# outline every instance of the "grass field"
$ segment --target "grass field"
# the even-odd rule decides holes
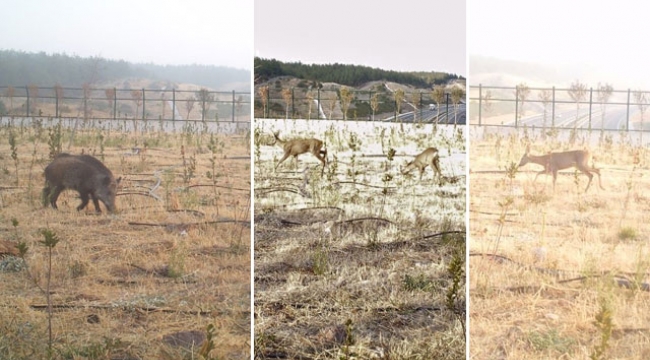
[[[392,124],[345,121],[260,120],[256,121],[253,160],[255,164],[255,358],[328,359],[368,358],[387,359],[465,359],[465,210],[466,206],[465,155],[465,135],[462,128],[408,124]],[[321,163],[310,153],[300,155],[297,168],[291,157],[274,170],[284,151],[273,140],[273,131],[279,131],[281,139],[314,137],[325,141],[329,163],[321,177]],[[434,179],[433,170],[428,167],[421,182],[417,170],[408,175],[400,175],[399,168],[429,146],[437,147],[441,155],[442,180]]]
[[[141,129],[136,133],[104,128],[86,128],[72,133],[69,128],[57,127],[57,120],[47,120],[22,127],[18,121],[0,127],[0,254],[0,335],[0,359],[11,359],[60,359],[195,359],[200,355],[221,359],[250,359],[250,161],[248,135],[223,135],[188,127],[173,133]],[[103,160],[116,177],[122,177],[116,203],[119,212],[96,214],[92,205],[78,213],[75,208],[80,202],[75,191],[65,191],[58,200],[59,211],[41,206],[42,171],[49,162],[50,153],[57,150],[77,154],[84,152]],[[50,271],[48,248],[42,245],[44,228],[53,232],[60,240],[52,250]],[[25,256],[27,268],[21,260],[9,255],[20,241],[29,247]],[[48,287],[53,310],[46,311]],[[48,349],[48,327],[52,333],[51,353]],[[207,325],[215,326],[211,337]],[[51,327],[47,322],[51,312]]]
[[[470,354],[473,359],[645,359],[650,358],[650,296],[647,285],[650,266],[648,245],[650,204],[646,189],[650,186],[650,157],[646,147],[639,147],[639,134],[622,132],[600,133],[578,132],[572,145],[567,134],[556,133],[544,134],[523,129],[495,129],[470,127]],[[532,154],[587,148],[593,154],[595,167],[600,169],[604,191],[597,186],[597,176],[586,194],[587,177],[573,168],[560,172],[554,192],[551,176],[542,175],[533,183],[533,179],[542,166],[531,164],[516,170],[528,144]]]

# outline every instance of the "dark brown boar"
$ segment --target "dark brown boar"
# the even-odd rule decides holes
[[[66,189],[75,190],[79,192],[82,202],[76,209],[81,210],[86,207],[91,198],[97,212],[101,212],[99,201],[103,202],[109,212],[115,212],[115,199],[117,188],[121,178],[115,179],[110,170],[99,160],[89,155],[73,155],[61,153],[45,168],[45,186],[43,190],[43,200],[44,206],[50,204],[53,208],[57,208],[56,202],[61,192]]]

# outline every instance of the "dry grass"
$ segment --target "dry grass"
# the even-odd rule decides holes
[[[389,359],[465,359],[464,318],[464,275],[456,292],[452,291],[453,281],[448,268],[455,254],[464,262],[465,167],[464,162],[464,134],[457,137],[451,128],[441,129],[434,135],[430,126],[323,121],[291,121],[257,120],[255,154],[255,358],[328,359],[366,358]],[[329,164],[321,178],[319,161],[310,154],[300,155],[298,173],[292,159],[285,161],[276,172],[272,169],[283,154],[279,146],[269,146],[268,137],[275,130],[281,130],[281,138],[314,137],[326,142]],[[433,170],[428,168],[421,183],[417,171],[407,177],[399,174],[399,167],[429,145],[444,149],[441,161],[442,172],[446,176],[441,187],[433,178]],[[386,159],[389,147],[397,150],[393,162]],[[451,291],[454,296],[449,307],[446,297]]]
[[[80,201],[75,191],[65,191],[58,200],[59,211],[43,207],[40,202],[43,169],[49,161],[48,129],[37,135],[35,129],[16,126],[0,128],[0,184],[0,232],[2,238],[16,243],[23,240],[29,247],[26,258],[31,273],[40,286],[44,287],[47,271],[47,251],[39,242],[44,239],[39,230],[46,228],[54,231],[61,240],[53,250],[51,295],[55,307],[52,324],[54,359],[168,359],[195,358],[210,323],[216,327],[212,356],[221,359],[248,359],[250,354],[250,229],[248,225],[227,220],[249,221],[250,161],[232,158],[247,156],[248,141],[239,135],[213,135],[223,145],[215,148],[215,171],[210,161],[214,152],[209,150],[210,133],[162,133],[153,131],[135,134],[93,129],[78,131],[69,149],[69,131],[63,130],[63,149],[71,153],[90,153],[103,158],[116,177],[123,176],[117,199],[118,213],[96,215],[92,205],[78,213],[75,209]],[[26,271],[0,271],[0,334],[0,359],[47,358],[47,311],[37,306],[45,304],[45,299]],[[8,139],[10,131],[17,137],[18,184]],[[215,183],[206,176],[207,172],[218,174]],[[6,256],[0,263],[6,265],[12,259]],[[181,152],[181,144],[185,152],[185,167]],[[195,169],[190,166],[192,156],[195,160]],[[19,221],[14,229],[12,219]],[[159,178],[160,187],[153,189]]]
[[[642,288],[648,282],[649,250],[644,240],[650,235],[649,219],[650,207],[645,190],[650,184],[650,157],[646,149],[633,146],[638,135],[629,136],[624,133],[609,133],[599,142],[597,133],[588,141],[588,133],[578,133],[576,145],[560,140],[564,135],[543,139],[539,133],[503,129],[472,136],[470,155],[470,253],[475,255],[470,257],[470,354],[475,359],[582,359],[589,358],[646,359],[649,355],[650,294]],[[560,172],[554,193],[551,176],[542,175],[533,183],[536,172],[542,169],[535,164],[525,165],[512,179],[507,171],[510,166],[517,165],[530,140],[532,153],[588,148],[594,155],[596,167],[601,170],[604,191],[594,185],[584,194],[587,177],[573,169]],[[514,261],[506,261],[477,254],[498,254]],[[631,285],[628,289],[617,285],[614,280],[624,281]],[[611,315],[611,326],[603,314]]]

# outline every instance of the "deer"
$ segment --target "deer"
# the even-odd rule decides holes
[[[528,144],[525,154],[522,157],[518,166],[520,168],[529,163],[534,163],[543,166],[545,169],[537,173],[533,182],[535,182],[540,174],[553,174],[553,190],[555,191],[556,180],[558,171],[574,167],[589,177],[589,181],[584,191],[587,192],[593,179],[593,173],[598,174],[598,182],[601,189],[604,190],[601,183],[601,178],[599,169],[593,168],[588,165],[592,157],[591,153],[587,150],[575,150],[560,152],[551,152],[545,155],[529,155],[530,147]]]
[[[421,180],[426,167],[430,165],[439,178],[442,176],[440,169],[439,158],[438,150],[433,147],[429,147],[422,152],[416,156],[414,160],[407,163],[406,167],[403,168],[401,172],[403,174],[408,174],[413,168],[418,168],[420,172],[420,180]]]
[[[279,132],[274,132],[274,137],[278,145],[283,148],[284,154],[281,160],[276,164],[275,169],[277,169],[280,164],[290,156],[294,157],[296,164],[298,163],[298,156],[308,152],[312,154],[323,164],[321,172],[321,176],[323,176],[324,170],[327,163],[327,150],[323,148],[323,141],[314,138],[304,139],[282,140],[279,137]]]

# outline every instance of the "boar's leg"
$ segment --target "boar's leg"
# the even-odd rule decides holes
[[[43,189],[43,198],[44,196],[43,202],[46,207],[48,202],[54,209],[58,209],[56,202],[60,194],[63,190],[63,188],[61,187],[56,186],[52,188],[48,186]]]
[[[42,202],[44,207],[47,207],[50,202],[51,196],[51,189],[49,186],[45,186],[42,191]]]
[[[79,211],[85,208],[87,205],[89,201],[89,193],[87,192],[80,192],[80,197],[82,201],[82,202],[77,208],[78,212]]]
[[[97,213],[101,213],[101,210],[98,199],[97,198],[94,193],[90,193],[90,195],[92,199],[95,209]]]

